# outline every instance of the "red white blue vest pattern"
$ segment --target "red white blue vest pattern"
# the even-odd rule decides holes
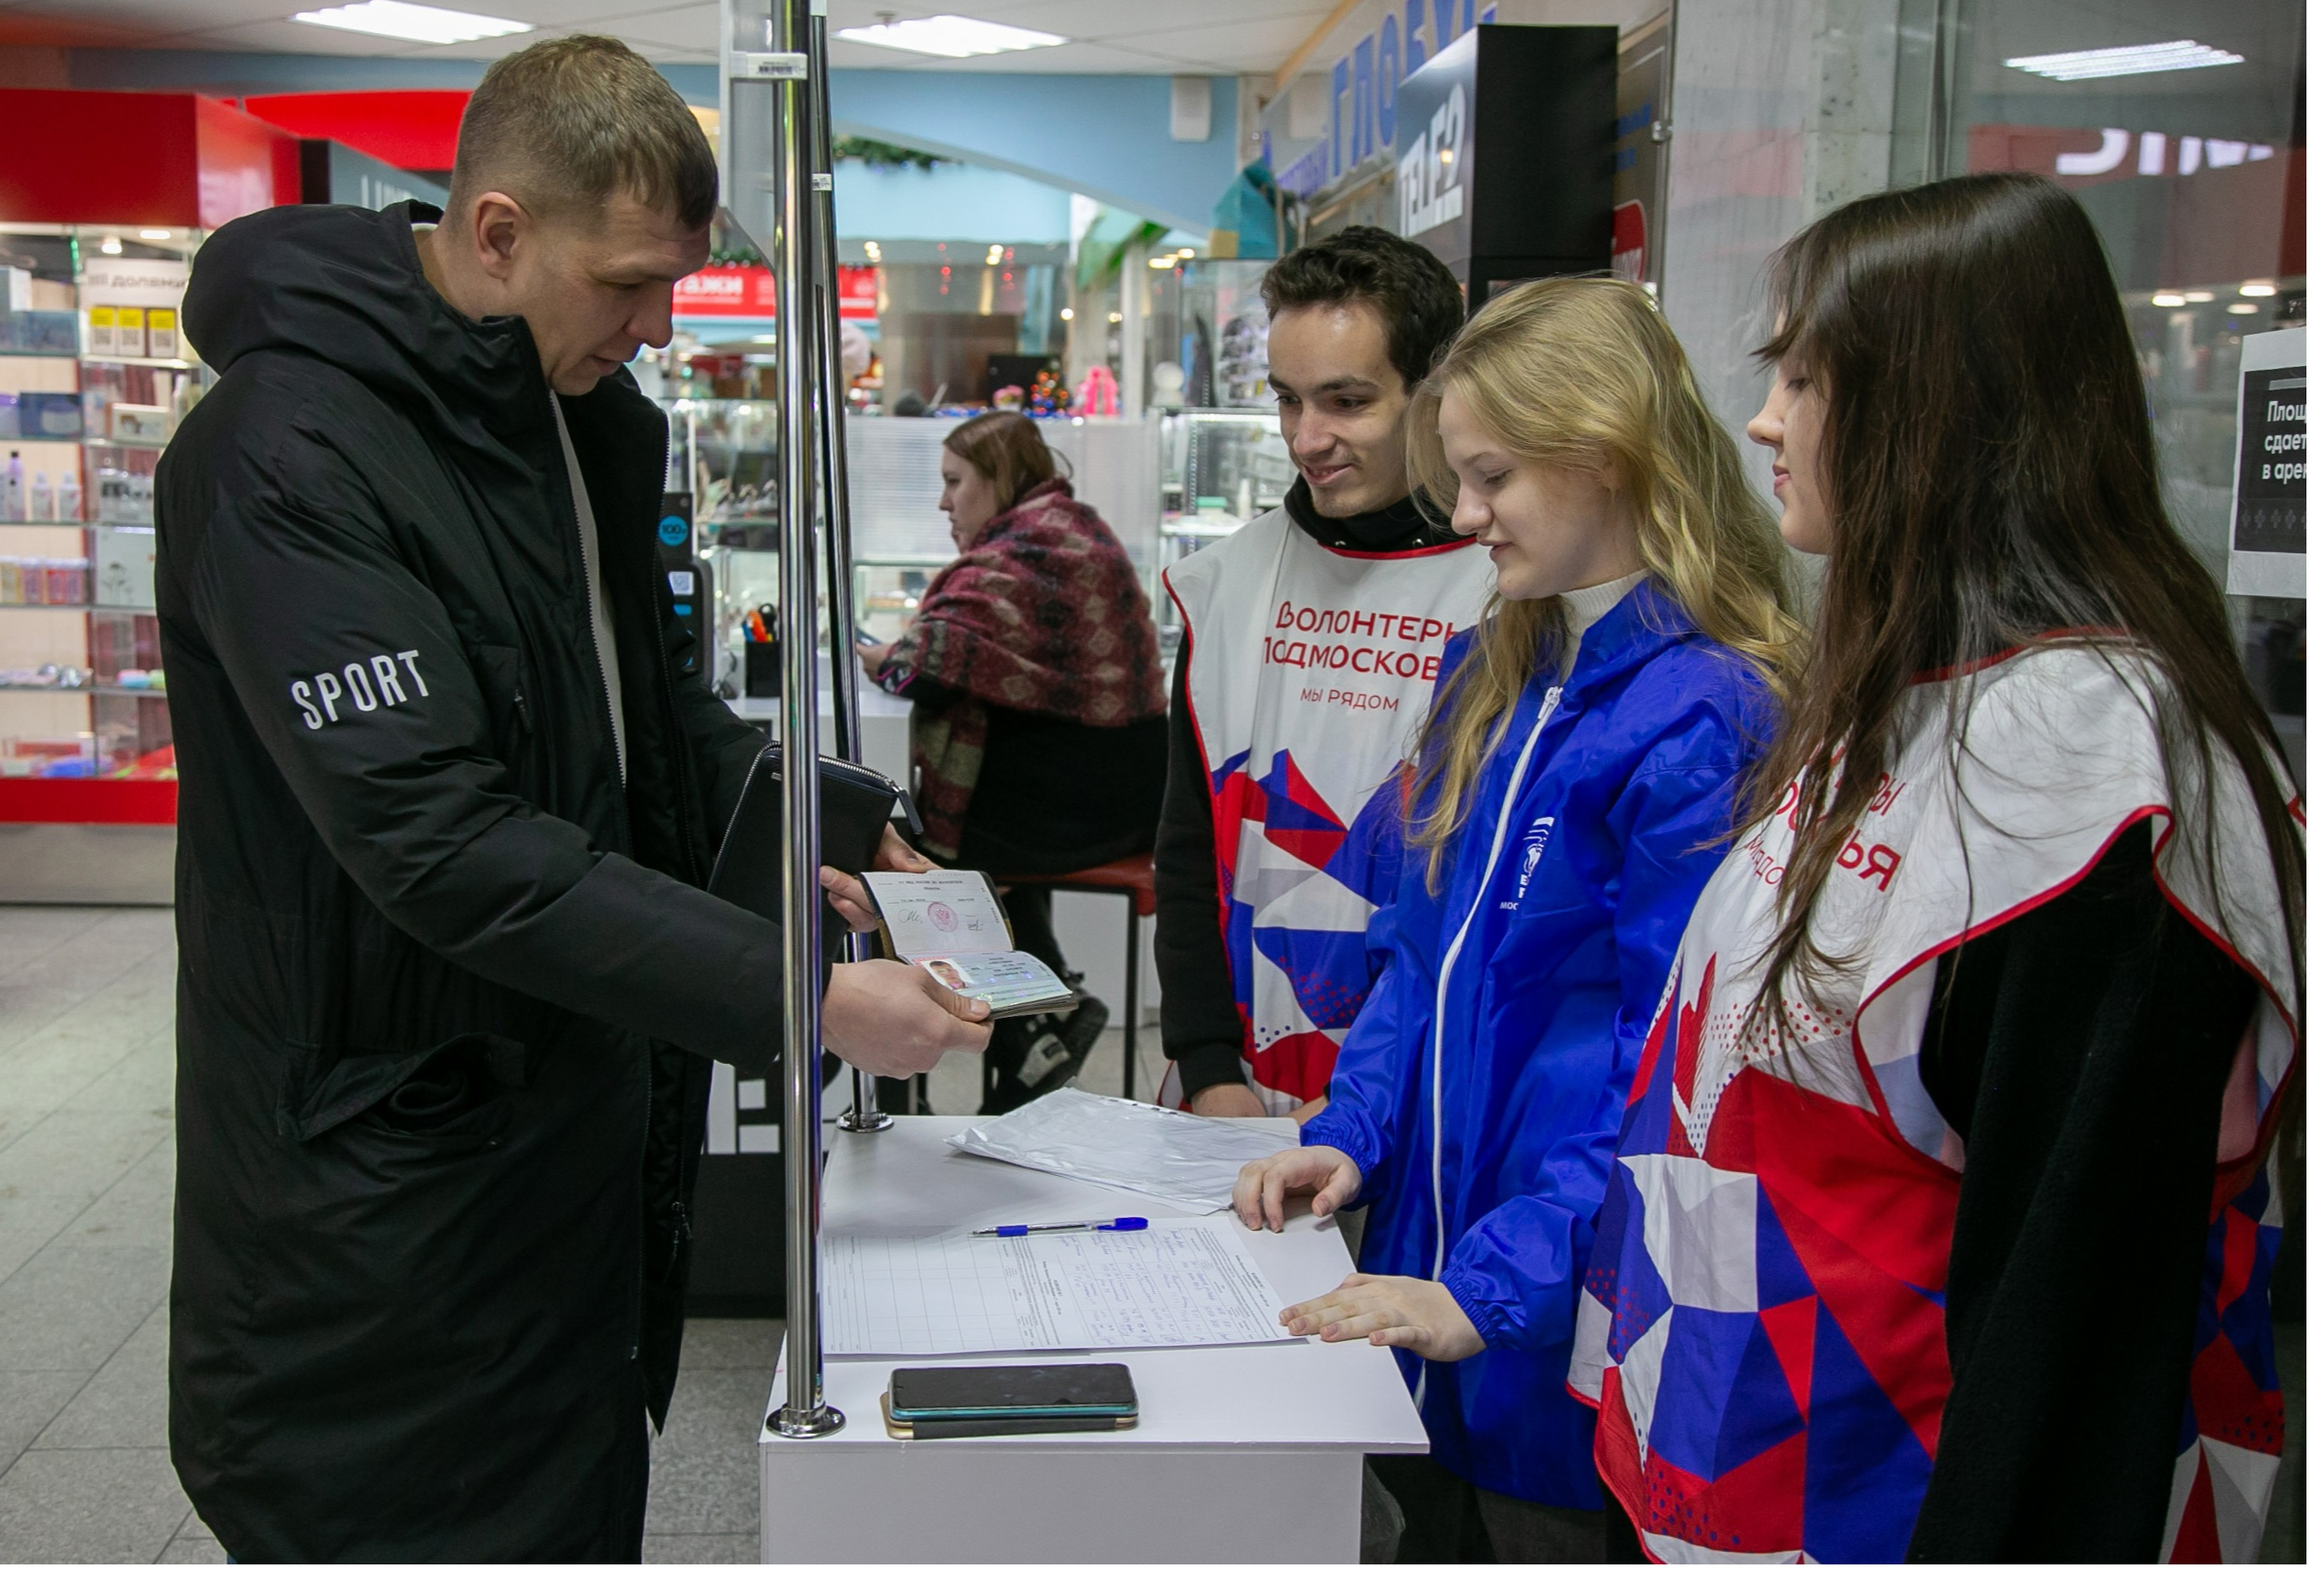
[[[1794,833],[1790,804],[1738,840],[1698,900],[1638,1071],[1577,1317],[1570,1388],[1600,1406],[1597,1466],[1658,1561],[1899,1562],[1925,1494],[1949,1384],[1942,1304],[1964,1149],[1919,1081],[1917,1057],[1942,953],[2070,888],[2125,831],[2151,828],[2157,879],[2171,905],[2233,954],[2264,990],[2222,1116],[2222,1173],[2184,1440],[2163,1558],[2252,1559],[2280,1452],[2282,1404],[2274,1374],[2264,1284],[2277,1235],[2259,1159],[2297,1043],[2293,964],[2259,819],[2234,763],[2216,750],[2217,884],[2174,822],[2144,664],[2122,646],[2042,646],[1914,689],[1903,748],[1819,896],[1811,936],[1846,967],[1785,996],[1793,1045],[1747,1022]]]
[[[1164,582],[1185,623],[1188,705],[1208,776],[1219,874],[1221,929],[1246,1032],[1245,1071],[1269,1112],[1281,1115],[1326,1091],[1337,1049],[1373,981],[1364,937],[1373,912],[1395,893],[1401,862],[1399,768],[1428,709],[1447,638],[1477,622],[1494,582],[1490,557],[1470,541],[1388,554],[1338,550],[1316,545],[1280,507],[1165,571]],[[1177,1100],[1174,1071],[1163,1102]]]

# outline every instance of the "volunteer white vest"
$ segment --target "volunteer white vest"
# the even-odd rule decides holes
[[[1404,759],[1427,711],[1447,636],[1477,623],[1494,582],[1490,557],[1469,540],[1421,549],[1374,553],[1323,548],[1279,507],[1164,572],[1165,585],[1182,615],[1187,644],[1187,702],[1207,773],[1218,862],[1222,931],[1246,1030],[1245,1069],[1271,1113],[1282,1114],[1325,1091],[1335,1052],[1370,986],[1362,938],[1371,913],[1394,887],[1394,863],[1381,874],[1376,854],[1347,840],[1361,813]],[[1163,1102],[1178,1101],[1174,1070]]]
[[[1777,920],[1776,886],[1795,847],[1797,781],[1780,811],[1742,835],[1701,895],[1686,933],[1632,1095],[1577,1319],[1570,1386],[1601,1408],[1598,1467],[1657,1560],[1900,1561],[1922,1501],[1948,1387],[1942,1300],[1964,1149],[1920,1080],[1918,1058],[1941,954],[2071,888],[2121,833],[2152,830],[2155,876],[2169,903],[2237,958],[2264,991],[2222,1115],[2222,1213],[2271,1214],[2253,1144],[2296,1053],[2296,980],[2259,813],[2232,759],[2214,749],[2216,884],[2196,857],[2204,832],[2181,828],[2153,723],[2157,678],[2132,649],[2083,645],[2030,650],[1969,673],[1914,686],[1896,761],[1836,860],[1814,912],[1811,938],[1842,967],[1810,987],[1786,986],[1792,1047],[1748,1022]],[[2264,1423],[2282,1402],[2239,1362],[2217,1268],[2205,1282],[2218,1357],[2199,1366],[2164,1557],[2250,1559],[2278,1455]]]

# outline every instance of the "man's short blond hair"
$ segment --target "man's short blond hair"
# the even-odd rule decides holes
[[[694,228],[709,223],[717,202],[717,164],[699,123],[681,97],[644,58],[615,38],[578,34],[546,40],[493,62],[469,101],[459,132],[450,202],[456,214],[485,191],[502,190],[545,219],[594,215],[622,191]]]

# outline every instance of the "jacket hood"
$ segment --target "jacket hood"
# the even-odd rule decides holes
[[[185,337],[202,358],[223,375],[252,352],[282,351],[325,360],[389,399],[436,407],[454,426],[497,411],[543,409],[548,388],[528,328],[520,316],[469,320],[439,297],[422,272],[412,225],[438,221],[440,210],[407,201],[377,212],[337,205],[284,206],[237,219],[214,233],[196,255],[183,307]]]

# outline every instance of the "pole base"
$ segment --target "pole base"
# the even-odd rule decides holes
[[[843,1428],[846,1420],[840,1411],[827,1402],[819,1402],[807,1408],[798,1408],[786,1404],[766,1418],[766,1427],[782,1439],[809,1439],[827,1436]]]
[[[870,1133],[890,1129],[894,1118],[876,1109],[866,1113],[850,1107],[839,1118],[836,1123],[839,1130],[852,1133]]]

